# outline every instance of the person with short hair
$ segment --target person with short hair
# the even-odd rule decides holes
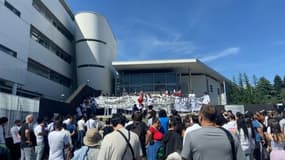
[[[148,128],[146,124],[142,121],[143,117],[143,114],[140,112],[135,112],[133,116],[133,123],[127,126],[126,125],[126,129],[132,131],[137,134],[140,140],[141,147],[143,152],[143,155],[145,158],[146,154],[145,142],[146,140],[146,135]]]
[[[21,138],[19,134],[19,133],[21,126],[21,120],[15,120],[14,124],[10,130],[11,135],[13,140],[13,148],[11,148],[11,158],[14,159],[18,160],[21,156],[20,147],[21,142]]]
[[[142,151],[140,143],[139,138],[135,133],[124,128],[125,122],[126,122],[126,118],[121,114],[114,114],[112,117],[111,122],[113,126],[114,130],[113,132],[106,135],[103,140],[101,146],[97,159],[100,160],[122,160],[141,159],[142,155]]]
[[[64,150],[65,148],[69,148],[70,145],[68,136],[66,134],[63,130],[63,125],[61,121],[56,121],[55,120],[54,125],[55,130],[50,133],[49,133],[48,137],[48,141],[50,150],[49,155],[49,160],[63,160],[65,159]]]
[[[83,144],[83,138],[85,134],[85,130],[86,126],[85,125],[85,121],[86,117],[84,116],[82,116],[77,122],[78,138],[77,136],[78,140],[78,146],[76,147],[80,148]]]
[[[240,160],[244,160],[244,155],[241,149],[240,144],[237,139],[233,136],[226,130],[221,128],[217,128],[215,121],[217,117],[217,111],[215,107],[211,105],[203,105],[200,110],[199,115],[199,123],[201,124],[202,128],[196,130],[191,132],[191,134],[187,134],[185,138],[185,143],[182,150],[181,155],[184,159],[189,160],[199,160],[218,159],[235,160],[233,159]],[[230,135],[233,140],[234,147],[232,148],[231,144]],[[233,155],[233,151],[235,151],[236,155]]]
[[[33,160],[35,157],[35,152],[36,140],[36,136],[35,136],[32,124],[34,120],[33,116],[32,114],[28,114],[25,119],[25,123],[23,125],[20,130],[21,140],[21,159],[29,160]]]
[[[263,154],[262,154],[264,145],[265,143],[265,138],[263,130],[263,126],[261,122],[259,121],[261,120],[263,116],[258,112],[256,112],[253,116],[254,119],[252,120],[252,124],[254,132],[255,137],[255,141],[254,158],[257,160],[262,160]]]
[[[89,119],[86,121],[85,125],[87,129],[87,131],[92,128],[96,128],[97,127],[96,124],[97,124],[96,117],[95,115],[91,114]]]
[[[40,118],[38,120],[38,125],[34,128],[34,132],[36,137],[36,141],[37,143],[35,147],[36,159],[37,160],[41,160],[43,156],[44,152],[45,145],[44,138],[47,134],[45,130],[45,126],[46,126],[44,119]]]

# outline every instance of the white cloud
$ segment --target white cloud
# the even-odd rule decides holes
[[[239,47],[229,47],[231,48],[227,48],[222,51],[217,53],[213,55],[209,55],[201,58],[202,61],[204,62],[208,62],[212,61],[225,57],[232,55],[235,55],[239,53],[240,49]]]
[[[139,19],[134,20],[135,25],[129,27],[132,29],[125,29],[124,34],[118,41],[118,54],[120,59],[155,59],[163,57],[165,58],[180,57],[187,57],[194,52],[196,48],[193,42],[182,37],[183,33],[172,30],[167,27],[145,22],[145,21]],[[134,29],[135,26],[137,31],[134,33],[129,31]]]
[[[194,42],[182,40],[177,39],[175,40],[165,40],[155,39],[155,40],[151,42],[153,47],[155,47],[157,49],[161,49],[162,51],[169,52],[169,53],[182,55],[194,53],[193,52],[195,49],[195,47],[193,43]]]

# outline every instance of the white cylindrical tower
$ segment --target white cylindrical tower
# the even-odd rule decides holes
[[[78,86],[82,84],[87,84],[95,89],[100,90],[104,93],[111,93],[112,87],[112,75],[111,70],[112,62],[116,56],[116,41],[114,37],[113,33],[105,17],[99,14],[91,12],[83,12],[75,15],[75,20],[77,24],[77,28],[75,36],[76,58],[77,76]]]

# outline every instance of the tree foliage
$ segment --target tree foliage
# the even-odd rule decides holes
[[[274,76],[273,84],[267,79],[264,77],[257,78],[254,74],[253,76],[253,80],[251,84],[248,77],[244,72],[243,74],[239,73],[237,82],[234,76],[233,80],[230,85],[229,94],[229,99],[231,104],[269,104],[284,103],[285,101],[285,76],[283,82],[279,75]]]

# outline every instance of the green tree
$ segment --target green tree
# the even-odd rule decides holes
[[[280,97],[282,98],[282,102],[285,103],[285,88],[282,88],[281,90]]]
[[[229,103],[232,104],[240,104],[239,99],[239,95],[240,97],[239,92],[239,88],[236,82],[236,80],[235,76],[234,76],[232,81],[229,86]]]
[[[282,88],[285,88],[285,75],[283,78]]]
[[[255,76],[257,75],[253,75],[253,80],[252,95],[252,103],[255,104],[259,104],[258,99],[258,97],[256,89],[257,84],[258,80],[259,79]]]
[[[253,75],[253,87],[256,87],[258,79],[257,79],[256,75]]]
[[[276,95],[280,95],[280,94],[283,84],[281,77],[279,75],[275,75],[274,79],[273,83],[274,81],[273,85],[275,92],[276,90]]]
[[[261,77],[257,83],[256,87],[257,103],[262,104],[266,104],[271,103],[271,100],[273,96],[272,97],[273,93],[272,95],[273,91],[273,88],[269,80],[268,81],[265,77]]]
[[[252,104],[253,102],[252,91],[252,87],[249,80],[248,76],[245,74],[247,73],[243,73],[244,90],[243,96],[244,104]]]
[[[244,104],[246,100],[245,99],[245,94],[244,96],[245,91],[244,86],[244,81],[243,76],[240,72],[239,74],[238,79],[238,84],[239,94],[238,99],[240,103],[239,104],[241,103]]]

